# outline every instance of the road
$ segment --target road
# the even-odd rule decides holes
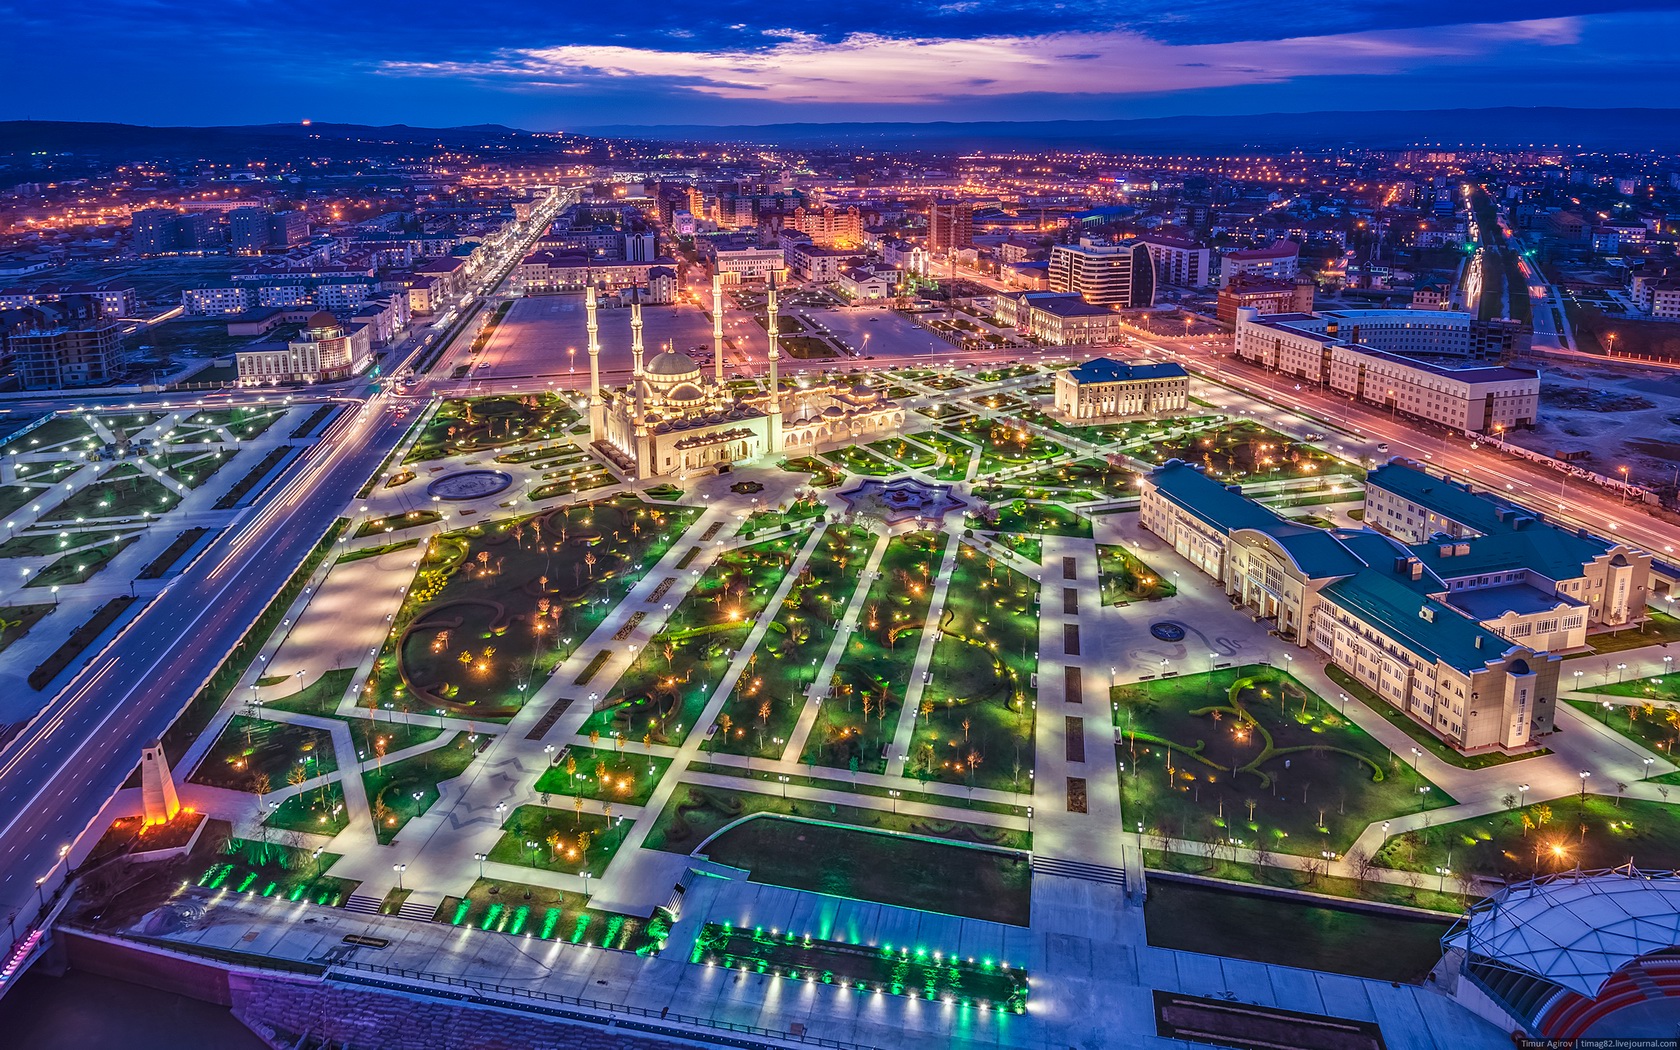
[[[0,754],[0,909],[28,914],[36,895],[36,879],[56,875],[61,850],[88,825],[133,769],[142,743],[161,736],[202,681],[211,674],[405,432],[407,424],[382,397],[338,421],[295,467],[281,490],[241,528],[231,530],[206,553],[199,572],[174,580],[109,648],[80,674]]]
[[[286,472],[276,493],[213,543],[191,572],[175,579],[0,752],[0,909],[23,920],[11,930],[14,938],[37,911],[45,881],[47,893],[62,880],[67,846],[92,822],[138,762],[141,745],[163,734],[202,682],[211,675],[414,422],[407,409],[433,395],[429,376],[404,395],[392,394],[383,383],[340,386],[336,395],[359,405],[338,418]],[[532,224],[525,239],[499,259],[472,298],[494,294],[527,245],[546,225],[546,217]],[[471,340],[463,329],[443,355],[440,370]],[[390,371],[399,374],[411,366],[426,344],[418,343]],[[229,400],[277,400],[285,395],[247,394]],[[176,404],[199,400],[178,396]]]
[[[1428,468],[1471,481],[1480,489],[1506,492],[1511,498],[1558,521],[1610,535],[1670,560],[1675,552],[1675,527],[1650,515],[1616,493],[1475,444],[1459,433],[1400,418],[1380,409],[1295,383],[1292,379],[1239,362],[1229,352],[1229,341],[1217,338],[1210,348],[1204,339],[1147,338],[1140,332],[1134,344],[1184,364],[1188,369],[1221,384],[1278,405],[1291,406],[1346,431],[1388,443],[1387,456],[1403,456],[1424,463]]]

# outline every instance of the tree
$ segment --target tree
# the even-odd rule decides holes
[[[1375,858],[1363,848],[1355,847],[1346,856],[1346,860],[1352,871],[1355,879],[1361,888],[1367,882],[1376,866]]]

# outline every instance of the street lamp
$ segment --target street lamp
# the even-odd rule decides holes
[[[1529,784],[1525,783],[1518,785],[1519,797],[1519,806],[1526,806],[1526,793],[1530,788]]]
[[[505,813],[507,806],[506,802],[499,802],[495,808],[498,819],[498,827],[505,830]]]
[[[896,790],[889,790],[888,794],[892,801],[892,811],[896,816],[896,806],[898,798],[901,796],[901,791],[894,789]]]
[[[780,781],[782,792],[782,797],[784,801],[787,799],[787,785],[790,778],[786,775],[779,775],[778,780]]]
[[[1580,801],[1584,804],[1585,787],[1587,780],[1591,775],[1590,771],[1582,770],[1579,774],[1581,787],[1580,788]]]
[[[1414,772],[1416,772],[1418,768],[1418,763],[1422,752],[1418,747],[1414,746],[1410,749],[1414,757]]]
[[[478,863],[480,876],[481,880],[484,876],[483,866],[487,856],[485,853],[479,852],[474,854],[474,858]]]
[[[403,873],[406,871],[407,865],[403,863],[393,864],[393,870],[397,873],[398,889],[399,891],[403,889]]]
[[[1648,779],[1649,773],[1649,768],[1655,759],[1648,757],[1642,759],[1642,761],[1644,768],[1641,779],[1642,781]]]

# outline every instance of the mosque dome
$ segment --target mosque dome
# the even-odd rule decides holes
[[[653,357],[646,366],[646,370],[649,374],[673,379],[699,376],[701,370],[699,365],[687,355],[673,350],[668,350]]]

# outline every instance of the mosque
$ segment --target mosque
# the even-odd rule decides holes
[[[708,382],[700,365],[686,354],[668,348],[644,363],[640,298],[631,304],[632,378],[626,388],[604,388],[600,382],[597,301],[593,286],[585,292],[590,378],[589,418],[593,445],[632,477],[684,476],[762,457],[806,454],[822,443],[872,441],[903,426],[904,411],[872,387],[821,381],[784,390],[779,383],[778,295],[773,283],[768,292],[768,389],[743,395],[730,390],[724,380],[723,296],[721,279],[713,276],[713,371]]]

